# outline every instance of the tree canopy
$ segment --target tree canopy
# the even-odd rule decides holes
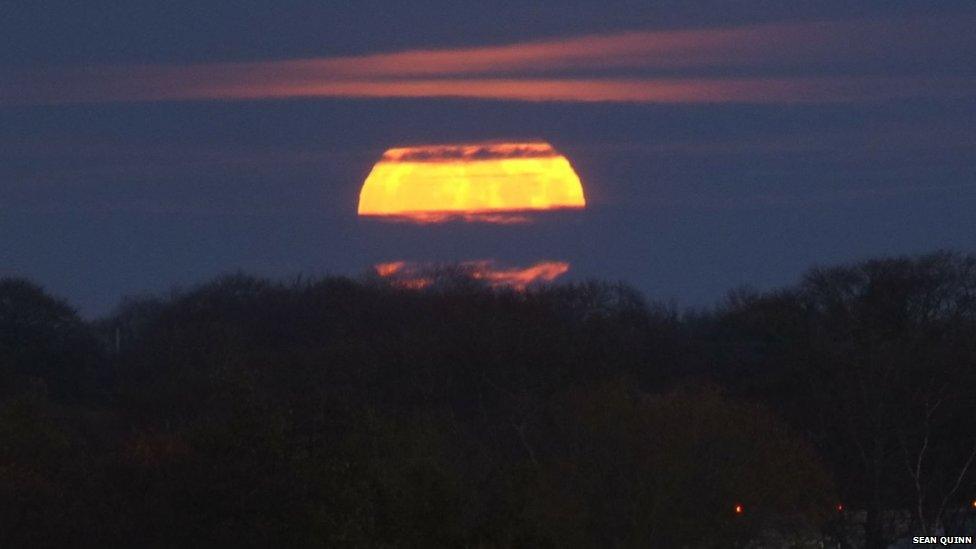
[[[739,290],[711,311],[692,313],[649,302],[626,285],[595,282],[511,290],[490,288],[460,272],[440,271],[427,289],[406,289],[375,278],[327,278],[286,284],[236,273],[169,296],[128,299],[109,317],[86,323],[66,304],[24,279],[0,279],[0,545],[212,546],[395,546],[566,547],[727,546],[825,540],[833,544],[880,546],[901,535],[964,527],[966,503],[975,491],[976,423],[976,257],[943,252],[810,270],[796,286],[765,292]]]

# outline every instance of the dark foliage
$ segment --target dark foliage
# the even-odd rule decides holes
[[[171,297],[128,300],[109,318],[86,324],[67,306],[23,280],[0,280],[0,546],[194,546],[697,547],[810,542],[880,545],[903,527],[918,533],[962,523],[958,511],[974,491],[976,331],[976,259],[948,253],[811,271],[795,288],[764,294],[739,291],[714,312],[682,315],[667,307],[652,305],[626,286],[595,283],[537,288],[524,292],[492,290],[458,273],[442,273],[428,290],[406,290],[378,280],[326,279],[287,285],[240,275],[228,276]],[[866,522],[835,508],[867,510]],[[903,511],[910,521],[889,520]]]

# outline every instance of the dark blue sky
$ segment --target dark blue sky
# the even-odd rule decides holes
[[[976,93],[926,93],[817,102],[761,101],[654,103],[514,101],[438,98],[295,98],[263,100],[124,101],[24,104],[27,88],[14,90],[19,102],[0,102],[0,275],[25,275],[73,302],[87,317],[108,313],[123,295],[162,291],[236,269],[273,276],[363,273],[372,263],[391,260],[440,261],[492,258],[518,265],[545,259],[570,261],[572,278],[597,277],[629,281],[652,298],[673,299],[683,305],[706,305],[742,283],[764,288],[793,283],[809,266],[936,249],[976,250]],[[204,7],[189,3],[125,2],[111,10],[48,2],[0,6],[0,76],[125,64],[147,65],[294,59],[433,48],[492,45],[630,31],[723,28],[763,23],[895,21],[900,28],[925,27],[910,44],[892,44],[890,57],[873,54],[839,36],[831,56],[792,58],[779,56],[764,75],[841,74],[878,82],[893,76],[940,86],[943,78],[973,80],[976,49],[970,36],[938,32],[939,25],[976,27],[973,2],[893,3],[819,2],[807,7],[759,1],[710,3],[584,2],[351,3],[341,10],[316,4]],[[383,150],[393,145],[535,137],[550,141],[572,161],[584,182],[590,207],[582,213],[550,215],[530,225],[403,225],[363,221],[355,216],[359,186]],[[756,66],[722,63],[698,69],[723,76],[752,76]]]

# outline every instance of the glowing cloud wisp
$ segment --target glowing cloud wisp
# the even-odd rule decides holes
[[[243,62],[221,62],[180,65],[99,65],[17,68],[0,72],[0,106],[118,102],[122,101],[261,100],[306,97],[343,98],[461,98],[481,100],[522,101],[662,103],[835,103],[898,100],[920,97],[958,99],[972,97],[976,88],[970,67],[972,26],[970,18],[937,16],[922,18],[777,23],[723,28],[639,31],[554,38],[501,45],[407,50],[354,56]],[[931,74],[891,70],[896,66],[933,67]]]
[[[441,145],[395,148],[387,150],[371,170],[362,187],[358,209],[359,215],[424,223],[441,222],[456,219],[500,223],[526,221],[526,212],[571,208],[584,208],[585,202],[581,181],[566,158],[545,141]]]
[[[495,288],[509,287],[518,291],[523,291],[534,284],[552,281],[569,271],[570,263],[554,261],[543,261],[524,268],[509,268],[499,267],[494,260],[476,260],[464,262],[453,266],[447,266],[425,263],[412,263],[400,261],[381,263],[374,266],[375,273],[380,277],[388,280],[397,287],[412,289],[421,289],[429,287],[440,277],[447,275],[458,275],[482,281]]]

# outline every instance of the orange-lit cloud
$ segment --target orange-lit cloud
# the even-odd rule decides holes
[[[483,143],[390,148],[373,167],[362,187],[358,209],[359,215],[426,223],[435,223],[455,219],[499,223],[513,223],[527,220],[526,212],[585,207],[585,200],[581,182],[568,160],[547,143],[539,141],[524,142]]]
[[[374,265],[374,269],[380,277],[390,277],[404,270],[407,264],[403,261],[397,261],[393,262],[387,262]]]
[[[382,278],[390,280],[395,286],[410,289],[423,289],[432,285],[439,275],[447,271],[483,281],[492,287],[507,287],[522,291],[534,284],[553,281],[570,270],[569,262],[543,261],[524,268],[507,268],[499,267],[494,260],[475,260],[449,266],[427,263],[413,263],[402,261],[381,263],[374,266],[375,273]]]
[[[497,268],[492,260],[483,260],[463,263],[470,268],[472,278],[486,281],[493,286],[508,286],[522,291],[531,284],[541,282],[550,282],[569,271],[570,265],[565,262],[540,262],[525,268]]]
[[[393,261],[374,265],[374,270],[377,275],[382,278],[388,279],[397,287],[412,289],[422,289],[430,286],[434,280],[429,268],[422,268],[416,264],[410,264],[404,261]]]
[[[415,50],[345,57],[257,62],[216,63],[181,66],[98,66],[72,70],[42,69],[6,75],[0,83],[0,104],[49,104],[87,102],[215,99],[219,100],[303,97],[390,98],[454,97],[519,101],[627,102],[657,103],[720,102],[847,102],[921,96],[971,96],[974,88],[972,76],[928,78],[891,73],[890,61],[894,56],[920,66],[936,61],[966,42],[970,30],[964,22],[934,18],[906,22],[892,21],[825,22],[758,25],[719,29],[629,32],[480,47]],[[746,77],[718,77],[714,74],[750,74]],[[844,68],[825,72],[823,67]]]

